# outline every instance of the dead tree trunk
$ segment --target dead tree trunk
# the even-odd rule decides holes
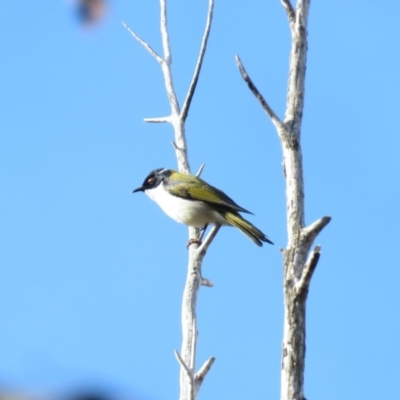
[[[310,0],[298,0],[295,9],[289,0],[281,0],[288,16],[292,37],[292,44],[290,56],[289,75],[285,116],[283,121],[278,117],[258,90],[247,73],[238,57],[236,58],[237,64],[243,78],[252,92],[257,98],[275,126],[282,146],[283,154],[283,172],[286,182],[286,203],[288,240],[287,247],[283,249],[284,283],[284,325],[281,378],[281,400],[304,400],[304,380],[306,324],[306,302],[310,282],[320,256],[321,246],[316,246],[311,250],[312,245],[316,237],[320,232],[330,221],[331,217],[324,217],[305,227],[304,218],[304,187],[301,142],[301,127],[304,103],[307,50],[307,28]]]
[[[210,369],[216,358],[211,357],[203,363],[202,367],[196,372],[197,328],[197,298],[201,286],[211,287],[212,283],[202,277],[201,272],[202,262],[208,248],[218,231],[220,226],[214,226],[201,245],[194,244],[190,246],[189,251],[187,278],[183,294],[182,309],[182,341],[181,352],[175,351],[175,355],[180,365],[180,400],[195,400],[203,380]],[[171,109],[170,115],[156,118],[146,118],[145,121],[151,123],[170,123],[174,130],[175,139],[173,144],[180,172],[190,173],[190,169],[185,131],[185,123],[198,80],[205,52],[210,31],[213,12],[214,0],[209,0],[209,5],[204,33],[198,58],[190,85],[181,109],[174,87],[171,64],[172,59],[167,22],[167,15],[166,0],[160,0],[160,26],[163,50],[163,54],[159,55],[151,46],[125,24],[124,25],[135,39],[141,44],[160,65],[163,74],[165,86]],[[198,235],[197,229],[189,227],[189,237],[192,238]],[[200,175],[202,168],[196,174]]]

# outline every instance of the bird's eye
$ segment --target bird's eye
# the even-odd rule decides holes
[[[154,183],[155,179],[156,178],[152,177],[148,179],[147,183],[150,185],[152,185]]]

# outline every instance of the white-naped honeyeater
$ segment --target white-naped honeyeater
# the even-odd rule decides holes
[[[210,185],[200,178],[190,174],[184,173],[169,169],[160,168],[151,171],[145,179],[142,185],[134,190],[133,193],[142,191],[158,204],[166,214],[176,221],[189,226],[203,229],[201,237],[209,224],[237,227],[257,245],[262,246],[264,242],[273,244],[265,234],[248,221],[241,216],[240,212],[251,214],[251,212],[241,207],[222,191]],[[200,242],[201,239],[191,239],[188,244]]]

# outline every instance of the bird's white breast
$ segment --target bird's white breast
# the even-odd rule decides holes
[[[220,213],[214,210],[207,204],[201,201],[191,200],[187,200],[170,194],[165,188],[163,182],[155,188],[146,190],[145,193],[160,206],[165,213],[177,222],[182,223],[189,226],[201,228],[208,224],[215,224],[228,225]]]

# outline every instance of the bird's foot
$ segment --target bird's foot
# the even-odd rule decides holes
[[[186,246],[187,248],[188,249],[189,249],[190,245],[195,244],[201,245],[202,243],[201,238],[193,238],[189,240]]]
[[[202,228],[201,228],[199,237],[197,238],[193,238],[189,240],[186,246],[187,248],[188,249],[190,245],[194,244],[198,244],[199,246],[202,244],[202,240],[205,232],[208,226],[208,224],[204,224],[206,225]]]

